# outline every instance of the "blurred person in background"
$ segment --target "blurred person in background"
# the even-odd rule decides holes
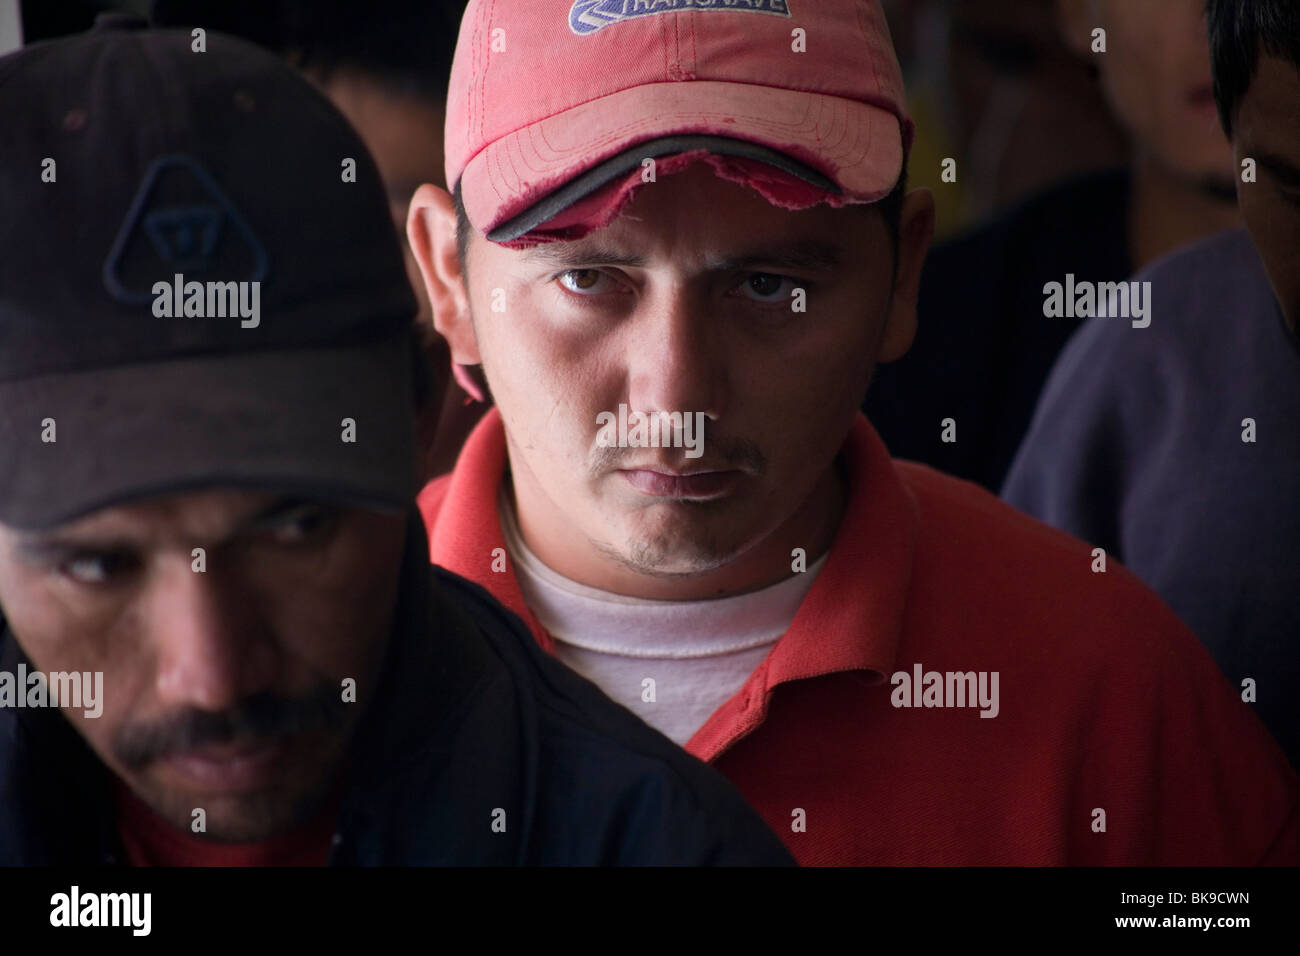
[[[1049,189],[995,221],[934,249],[925,265],[916,340],[905,358],[880,370],[863,407],[895,456],[919,460],[997,492],[1025,433],[1053,361],[1083,319],[1044,315],[1044,284],[1065,281],[1068,273],[1090,282],[1119,281],[1179,245],[1237,225],[1232,151],[1216,121],[1202,0],[1058,0],[1061,33],[1077,55],[1097,65],[1108,104],[1127,133],[1130,145],[1128,167],[1094,174]],[[1029,164],[1036,163],[1053,142],[1041,131],[1010,151]],[[1094,28],[1105,29],[1106,52],[1092,52]],[[979,159],[958,155],[958,181]],[[1075,117],[1064,111],[1058,119],[1068,125]]]
[[[887,0],[885,8],[898,49],[918,129],[909,166],[913,184],[931,189],[936,195],[936,239],[944,239],[1050,185],[1075,176],[1121,165],[1126,157],[1125,136],[1106,105],[1092,64],[1071,55],[1059,27],[1053,0]],[[961,158],[961,174],[955,183],[941,180],[942,162],[947,157]]]

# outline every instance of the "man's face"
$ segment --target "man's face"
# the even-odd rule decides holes
[[[1263,55],[1247,94],[1241,99],[1233,124],[1233,140],[1238,166],[1247,158],[1256,159],[1258,180],[1254,183],[1238,183],[1237,190],[1242,217],[1268,274],[1291,330],[1300,329],[1300,70],[1281,58]]]
[[[478,355],[506,427],[514,487],[525,537],[546,563],[590,583],[627,593],[678,597],[681,576],[715,574],[718,590],[756,585],[726,576],[763,542],[785,541],[771,558],[789,574],[791,541],[813,551],[827,519],[824,508],[833,496],[831,465],[861,404],[874,364],[903,354],[913,333],[914,282],[933,222],[928,193],[908,196],[905,232],[899,265],[901,291],[894,296],[894,251],[884,220],[873,207],[817,208],[794,212],[775,207],[747,188],[717,177],[706,163],[698,163],[643,188],[616,222],[577,241],[513,251],[475,236],[469,251],[469,301]],[[684,447],[601,447],[598,415],[618,415],[622,404],[631,412],[704,416],[702,452],[692,459]]]
[[[1203,0],[1066,0],[1072,15],[1067,18],[1072,42],[1100,70],[1103,88],[1110,106],[1134,140],[1136,148],[1149,152],[1161,167],[1185,179],[1212,183],[1226,192],[1231,181],[1231,149],[1218,124],[1213,95]],[[1091,29],[1098,27],[1106,29],[1106,53],[1091,53]]]
[[[366,701],[390,631],[404,540],[404,518],[243,491],[223,490],[181,494],[103,510],[47,532],[31,533],[0,526],[0,605],[32,666],[41,671],[103,672],[103,710],[97,719],[73,708],[62,711],[104,761],[147,802],[177,827],[190,828],[193,809],[203,808],[209,837],[234,842],[262,840],[304,819],[327,797],[339,771],[361,705],[343,702],[342,680],[356,679],[358,701]]]

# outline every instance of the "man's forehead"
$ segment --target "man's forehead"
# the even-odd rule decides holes
[[[1256,134],[1274,134],[1293,140],[1300,138],[1300,69],[1284,58],[1266,54],[1261,56],[1255,75],[1240,104],[1241,120],[1248,121],[1253,117]]]

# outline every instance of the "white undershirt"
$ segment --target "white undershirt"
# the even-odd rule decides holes
[[[526,605],[555,640],[557,655],[562,661],[679,745],[683,745],[741,686],[789,626],[826,559],[825,554],[805,571],[761,590],[726,598],[686,601],[651,600],[618,595],[582,585],[555,572],[534,555],[521,538],[509,495],[503,491],[497,503],[505,540]],[[646,680],[653,680],[653,702],[644,698],[651,696]]]

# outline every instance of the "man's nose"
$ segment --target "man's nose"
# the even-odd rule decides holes
[[[259,625],[256,605],[221,568],[195,571],[191,564],[179,559],[157,575],[145,600],[146,628],[156,654],[156,690],[162,706],[217,711],[232,707],[246,697],[271,686],[275,649],[264,628]]]
[[[719,354],[724,345],[724,330],[711,311],[707,301],[679,287],[646,304],[629,343],[628,372],[628,402],[631,409],[645,414],[678,412],[693,413],[701,412],[711,420],[723,415],[728,387],[726,380],[726,356]]]

